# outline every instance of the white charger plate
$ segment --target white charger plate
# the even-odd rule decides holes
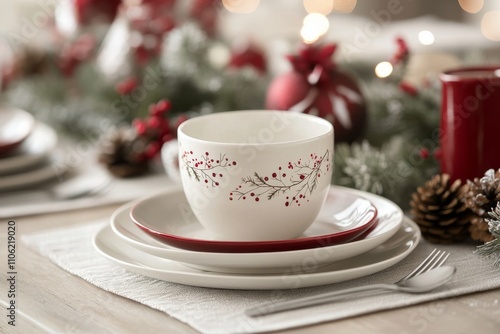
[[[342,244],[309,249],[275,252],[245,253],[222,253],[193,251],[176,248],[166,245],[156,240],[141,230],[134,223],[129,216],[130,210],[134,203],[127,204],[117,209],[112,215],[110,224],[114,233],[125,242],[136,249],[161,258],[182,262],[193,267],[209,271],[232,273],[269,273],[284,272],[292,267],[299,269],[312,263],[320,266],[355,256],[366,252],[383,243],[394,235],[399,229],[402,223],[404,215],[401,209],[391,201],[380,196],[348,188],[332,186],[330,191],[336,192],[340,194],[353,194],[362,196],[372,202],[377,209],[379,221],[375,229],[364,238],[360,240]],[[182,219],[182,217],[194,217],[182,192],[182,188],[172,188],[171,192],[177,194],[176,203],[170,203],[182,211],[182,216],[174,213],[164,219],[167,224],[169,219]]]
[[[204,271],[189,267],[178,262],[159,258],[139,251],[114,233],[110,226],[103,227],[93,238],[93,245],[98,252],[111,261],[132,272],[149,277],[174,283],[200,287],[229,289],[260,290],[301,288],[336,283],[369,275],[386,269],[401,261],[415,249],[421,239],[419,227],[408,218],[405,218],[401,228],[390,238],[380,245],[361,255],[353,257],[325,266],[316,266],[304,268],[302,272],[297,272],[292,269],[281,274],[232,274]]]
[[[48,157],[55,149],[58,140],[57,135],[51,127],[39,122],[35,126],[32,132],[16,151],[5,157],[0,158],[0,175],[4,175],[10,173],[15,173],[26,169],[39,163]]]

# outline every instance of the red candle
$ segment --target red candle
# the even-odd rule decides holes
[[[465,180],[483,176],[485,171],[491,168],[500,169],[500,66],[497,67],[465,68],[445,72],[441,74],[442,90],[441,120],[440,129],[441,163],[441,172],[450,174],[453,181],[457,179]]]

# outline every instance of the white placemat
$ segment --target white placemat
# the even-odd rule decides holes
[[[249,318],[243,313],[247,308],[265,303],[287,300],[317,293],[378,282],[393,282],[408,272],[426,256],[436,246],[423,242],[402,262],[386,271],[363,278],[325,286],[292,290],[258,291],[228,290],[193,287],[156,280],[129,272],[103,258],[92,248],[91,237],[108,222],[104,220],[89,223],[82,226],[72,227],[23,236],[23,241],[34,250],[49,258],[63,269],[86,280],[103,289],[162,311],[204,333],[255,333],[289,328],[335,320],[372,312],[396,308],[432,300],[492,289],[500,287],[500,270],[494,268],[492,262],[481,258],[473,253],[475,246],[463,245],[439,246],[439,248],[453,253],[447,264],[457,266],[457,273],[453,281],[431,293],[416,295],[397,293],[386,293],[318,306],[257,318]]]

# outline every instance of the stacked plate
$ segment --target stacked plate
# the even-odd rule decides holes
[[[202,227],[191,210],[181,188],[175,188],[122,206],[112,215],[110,223],[94,236],[93,243],[98,252],[110,260],[130,271],[165,281],[203,287],[234,289],[291,289],[335,283],[376,273],[398,263],[414,250],[420,239],[420,232],[416,224],[406,217],[398,206],[383,197],[355,190],[333,186],[318,217],[305,234],[297,239],[257,242],[218,240]]]
[[[57,136],[54,130],[45,124],[35,121],[31,115],[25,111],[19,109],[7,108],[2,108],[0,111],[0,192],[21,188],[28,187],[57,177],[64,172],[64,166],[59,166],[55,164],[55,153],[57,142]]]

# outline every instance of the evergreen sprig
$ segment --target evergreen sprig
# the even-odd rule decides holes
[[[402,135],[392,136],[382,147],[376,147],[365,141],[349,145],[344,143],[337,145],[334,157],[334,175],[333,182],[337,185],[359,189],[384,196],[392,200],[404,209],[408,209],[411,194],[415,188],[437,172],[438,168],[436,160],[432,158],[425,158],[420,155],[420,147],[412,145]]]

